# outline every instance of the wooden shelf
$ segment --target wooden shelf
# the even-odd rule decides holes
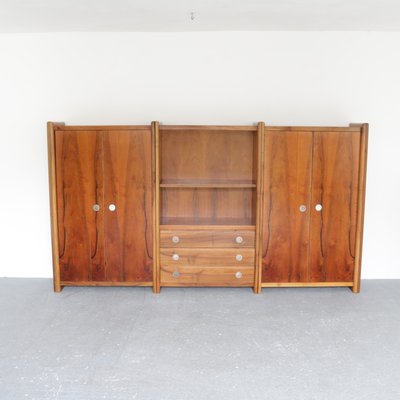
[[[219,188],[224,189],[228,189],[233,188],[231,189],[244,188],[256,188],[256,183],[249,183],[231,182],[233,183],[226,182],[222,183],[212,182],[194,182],[190,183],[184,182],[164,182],[160,184],[160,188],[213,188],[217,189]]]
[[[254,229],[255,225],[255,221],[253,221],[249,218],[207,218],[185,217],[162,217],[160,222],[161,227],[166,228],[166,226],[194,226],[198,228],[200,226],[205,226],[209,227],[216,226],[222,226],[237,227],[241,229]]]

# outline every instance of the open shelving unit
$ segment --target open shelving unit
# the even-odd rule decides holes
[[[160,126],[160,181],[159,185],[160,193],[160,226],[166,225],[227,226],[255,226],[256,218],[257,158],[257,127],[195,126]]]

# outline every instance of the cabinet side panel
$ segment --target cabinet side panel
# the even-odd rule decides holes
[[[262,234],[262,282],[305,282],[309,279],[308,268],[309,211],[308,206],[310,198],[311,176],[312,132],[302,131],[270,131],[266,127],[265,138],[264,169],[264,182]],[[301,212],[299,208],[302,204],[306,206],[306,212]]]
[[[105,206],[106,258],[107,280],[114,281],[147,282],[152,281],[153,248],[152,189],[152,153],[151,130],[146,128],[123,130],[116,130],[104,132],[104,174]],[[109,209],[109,205],[115,205],[115,212]]]
[[[105,279],[104,262],[103,213],[102,206],[98,212],[93,211],[93,204],[102,204],[103,188],[102,142],[101,135],[95,131],[55,131],[56,155],[57,208],[59,249],[60,275],[61,281],[101,281]]]
[[[360,132],[344,131],[342,132],[314,132],[313,169],[312,199],[311,206],[310,255],[311,282],[320,282],[353,281],[354,268],[357,213],[358,174],[360,143]],[[321,211],[315,210],[317,205],[322,205]]]

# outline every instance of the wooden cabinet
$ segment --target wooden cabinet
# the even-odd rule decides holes
[[[359,290],[360,247],[361,243],[365,174],[366,128],[350,127],[351,128],[304,129],[266,128],[264,157],[264,192],[262,230],[262,286],[346,286],[353,287],[355,291]]]
[[[165,126],[155,122],[148,126],[116,126],[86,127],[49,123],[48,132],[54,275],[55,291],[67,285],[151,285],[156,293],[164,286],[224,286],[253,287],[255,292],[270,286],[348,286],[359,292],[364,202],[367,138],[368,124],[339,128],[265,127],[264,122],[254,126]]]
[[[49,142],[52,149],[51,158],[53,164],[50,169],[55,192],[53,202],[53,253],[55,290],[60,290],[62,286],[75,285],[152,285],[153,275],[153,233],[152,136],[151,129],[147,127],[100,127],[69,127],[49,124]]]
[[[257,200],[258,156],[258,139],[261,134],[259,127],[255,126],[230,127],[224,126],[157,126],[156,131],[159,144],[158,153],[159,161],[158,178],[156,182],[159,213],[160,244],[158,261],[160,266],[156,281],[156,292],[163,286],[247,286],[254,287],[256,283],[256,221],[260,204]]]

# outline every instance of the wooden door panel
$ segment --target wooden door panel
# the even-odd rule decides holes
[[[108,281],[152,282],[152,248],[153,244],[152,231],[152,186],[151,129],[142,129],[116,130],[104,132],[104,180],[105,202],[105,246],[107,277]],[[114,204],[117,208],[112,212],[108,208],[110,204]]]
[[[55,144],[58,231],[59,245],[60,277],[61,281],[100,281],[105,280],[104,258],[103,207],[97,213],[93,209],[94,203],[102,206],[103,200],[103,149],[101,132],[92,131],[57,131],[55,135]]]
[[[262,282],[305,282],[309,279],[308,272],[309,215],[308,207],[310,199],[311,177],[312,132],[306,131],[266,131],[265,142],[264,182],[262,237]],[[300,212],[299,208],[303,203],[307,208],[307,212]]]
[[[310,252],[310,281],[315,282],[330,282],[341,281],[345,282],[353,280],[355,251],[357,211],[358,171],[359,162],[360,138],[359,132],[325,132],[314,132],[313,163],[313,175],[311,209]],[[322,210],[318,212],[314,207],[318,204],[322,204]]]

